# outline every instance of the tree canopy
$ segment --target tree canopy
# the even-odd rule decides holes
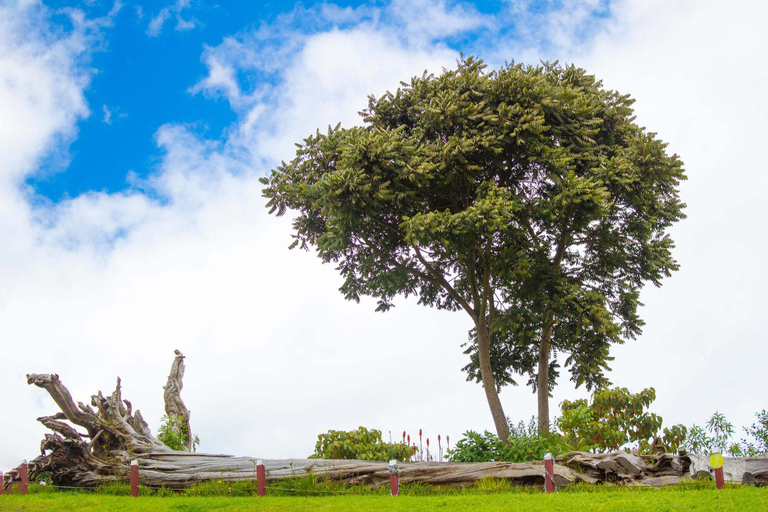
[[[676,268],[667,227],[684,216],[677,186],[685,178],[680,159],[665,153],[666,144],[634,123],[631,97],[606,90],[595,77],[574,66],[512,64],[486,74],[483,62],[469,57],[438,76],[427,73],[378,98],[371,96],[362,116],[365,126],[318,131],[300,144],[295,158],[262,178],[271,213],[296,212],[292,247],[315,248],[322,261],[335,263],[344,280],[341,291],[348,300],[377,297],[380,311],[390,308],[396,295],[416,295],[421,304],[442,309],[466,311],[474,323],[469,342],[469,377],[482,381],[499,437],[506,440],[509,430],[497,391],[517,374],[527,375],[539,394],[539,429],[549,429],[548,397],[558,372],[560,353],[575,382],[591,388],[605,386],[610,344],[639,335],[643,322],[637,314],[639,291],[648,280],[657,285]]]

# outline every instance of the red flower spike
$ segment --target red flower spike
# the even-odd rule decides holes
[[[429,438],[427,438],[426,441],[427,448],[429,448],[430,442],[429,443]]]
[[[410,446],[411,440],[410,435],[407,436],[407,441]]]
[[[406,431],[403,431],[403,442],[405,442],[406,438]]]
[[[422,429],[420,429],[419,432],[419,436],[421,439],[422,435]]]

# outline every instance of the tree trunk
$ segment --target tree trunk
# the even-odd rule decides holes
[[[183,380],[185,368],[184,361],[184,355],[178,350],[174,350],[175,357],[164,391],[165,412],[169,419],[174,418],[178,421],[186,436],[184,447],[186,451],[192,451],[193,447],[193,438],[190,426],[190,412],[179,395],[183,387]]]
[[[510,435],[508,423],[499,397],[492,369],[490,355],[490,333],[484,319],[481,319],[476,326],[478,341],[478,354],[481,377],[486,396],[493,418],[498,437],[503,442],[508,444]]]
[[[543,332],[540,344],[538,358],[537,392],[538,404],[538,432],[540,436],[548,435],[550,430],[549,417],[549,360],[551,336],[553,327],[551,321]]]

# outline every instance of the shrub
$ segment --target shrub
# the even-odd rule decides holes
[[[754,442],[750,442],[744,441],[743,443],[750,455],[756,455],[761,453],[768,452],[768,410],[764,410],[755,414],[758,419],[758,423],[754,423],[748,428],[744,428],[745,432],[754,439]]]
[[[663,437],[658,434],[662,424],[662,418],[646,410],[655,399],[655,389],[647,388],[633,395],[627,388],[605,388],[593,393],[591,405],[586,399],[571,401],[566,400],[561,404],[562,415],[556,422],[567,443],[579,450],[600,452],[613,451],[632,443],[641,451],[648,451],[653,440],[659,437],[667,450],[676,451],[683,443],[687,430],[684,426],[678,425],[665,429]]]
[[[730,440],[735,432],[732,423],[728,422],[724,415],[716,411],[706,423],[704,428],[694,424],[691,428],[685,441],[685,448],[691,452],[701,454],[709,454],[715,451],[737,457],[752,456],[768,451],[768,412],[764,410],[756,414],[758,421],[748,428],[744,428],[744,432],[753,438],[753,441],[742,440],[739,444]]]
[[[409,460],[412,454],[412,448],[404,444],[386,443],[382,441],[381,431],[375,429],[369,430],[361,426],[355,431],[340,431],[330,430],[326,433],[318,435],[318,440],[315,447],[315,452],[308,458],[323,459],[356,459],[361,460],[384,461],[392,460],[405,461]]]
[[[467,431],[464,438],[458,441],[454,449],[449,450],[450,460],[458,462],[485,462],[494,461],[523,462],[535,460],[542,460],[546,453],[551,453],[556,456],[572,450],[560,434],[552,433],[547,436],[539,436],[537,432],[537,423],[534,416],[527,425],[522,421],[515,425],[510,423],[510,435],[508,444],[502,443],[497,436],[487,431],[482,434],[472,431]]]
[[[163,416],[161,420],[161,425],[158,431],[157,439],[173,450],[180,451],[184,451],[188,439],[189,433],[186,424],[178,416]],[[194,436],[191,444],[193,452],[200,443],[198,436]]]

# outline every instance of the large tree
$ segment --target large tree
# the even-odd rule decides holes
[[[575,381],[588,387],[604,385],[610,344],[638,335],[642,322],[637,314],[639,290],[647,280],[656,284],[677,267],[669,252],[673,246],[665,230],[683,216],[677,188],[684,175],[679,158],[665,154],[665,144],[635,124],[629,96],[602,89],[601,83],[577,67],[511,65],[487,74],[483,62],[469,58],[439,76],[426,74],[379,98],[372,97],[362,114],[366,127],[332,128],[303,140],[294,159],[262,178],[270,212],[295,211],[293,247],[315,248],[322,261],[335,263],[344,280],[341,292],[352,301],[366,295],[378,298],[380,311],[388,309],[397,295],[416,295],[421,304],[448,310],[464,310],[472,320],[469,374],[482,382],[499,438],[506,440],[510,431],[497,391],[517,373],[529,374],[539,397],[539,429],[549,429],[548,397],[558,366],[553,354],[564,351]]]

